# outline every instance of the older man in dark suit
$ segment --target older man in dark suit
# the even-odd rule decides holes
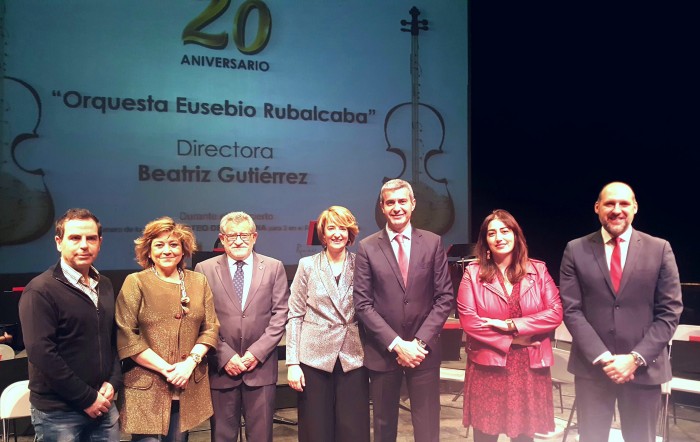
[[[396,178],[385,183],[380,192],[380,207],[387,221],[386,228],[361,241],[357,253],[354,277],[354,300],[356,312],[363,326],[365,359],[364,364],[370,371],[370,384],[373,407],[374,441],[396,441],[401,382],[405,375],[409,395],[414,435],[417,442],[438,441],[440,412],[439,394],[440,332],[453,306],[454,291],[449,274],[446,255],[440,237],[430,232],[413,228],[409,222],[416,203],[411,184]]]
[[[637,442],[654,441],[660,401],[660,384],[672,378],[667,347],[677,325],[682,309],[680,281],[674,255],[668,242],[633,229],[631,225],[638,206],[634,192],[626,183],[614,182],[603,187],[594,208],[602,225],[601,230],[569,242],[563,256],[560,275],[560,291],[565,309],[564,320],[573,337],[572,351],[568,369],[575,375],[580,442],[607,441],[616,400],[619,410],[624,440]]]
[[[238,441],[242,409],[245,417],[246,440],[271,442],[278,367],[277,346],[283,335],[287,318],[289,291],[284,265],[278,260],[252,252],[258,234],[253,219],[242,211],[226,214],[221,220],[219,237],[226,251],[225,255],[209,259],[198,264],[194,269],[206,276],[213,293],[216,312],[220,322],[219,339],[215,354],[209,358],[209,373],[214,411],[211,436],[213,441]]]

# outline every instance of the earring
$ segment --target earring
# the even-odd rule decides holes
[[[486,254],[486,259],[489,260],[491,259],[491,254],[489,249]]]

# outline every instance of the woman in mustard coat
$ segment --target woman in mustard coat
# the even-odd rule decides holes
[[[120,393],[120,417],[123,431],[131,433],[133,441],[186,441],[188,432],[213,414],[206,363],[202,362],[208,350],[216,345],[219,325],[215,312],[212,293],[204,275],[184,269],[184,258],[190,256],[197,246],[190,227],[175,223],[171,218],[163,217],[146,224],[142,236],[135,241],[136,259],[145,270],[127,276],[116,303],[117,341],[119,356],[123,361],[124,385]]]

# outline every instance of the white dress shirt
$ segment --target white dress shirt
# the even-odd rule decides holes
[[[630,227],[624,232],[619,236],[621,240],[620,244],[621,262],[621,268],[624,272],[625,263],[631,237],[632,232],[632,228]],[[615,245],[615,241],[610,241],[614,238],[603,228],[601,228],[602,235],[605,246],[606,260],[608,265],[608,269],[610,269],[611,258]]]

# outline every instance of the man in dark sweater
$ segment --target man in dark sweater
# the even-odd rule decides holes
[[[121,373],[115,342],[114,303],[115,299],[113,287],[109,279],[100,275],[92,265],[100,250],[102,229],[98,219],[87,209],[69,209],[56,223],[56,244],[61,257],[57,264],[33,279],[26,287],[20,299],[20,317],[29,363],[29,382],[32,420],[38,441],[80,440],[119,441],[118,410],[113,402],[115,390],[120,387]]]

